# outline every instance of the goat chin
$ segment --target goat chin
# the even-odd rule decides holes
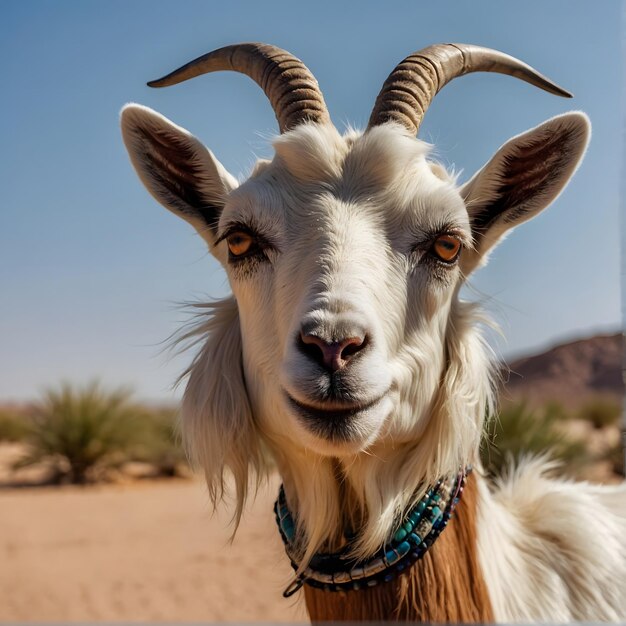
[[[373,445],[386,421],[393,409],[393,400],[388,397],[382,397],[364,408],[353,411],[349,411],[347,415],[329,410],[327,415],[312,414],[308,411],[291,407],[296,426],[301,431],[303,444],[315,453],[327,457],[342,458],[365,452]]]

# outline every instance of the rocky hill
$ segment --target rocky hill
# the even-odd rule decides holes
[[[505,402],[525,398],[532,405],[543,404],[547,401],[556,401],[566,407],[574,407],[589,398],[600,396],[621,401],[624,393],[623,366],[623,334],[595,336],[558,345],[542,353],[510,361],[504,369],[503,374],[505,382],[501,398]]]

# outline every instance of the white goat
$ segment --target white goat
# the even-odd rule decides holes
[[[383,86],[366,130],[340,135],[331,122],[316,80],[302,63],[284,50],[261,44],[238,44],[209,53],[150,85],[167,86],[207,72],[226,69],[246,73],[262,87],[273,105],[282,134],[274,141],[275,158],[257,164],[250,178],[241,186],[196,138],[150,109],[132,103],[122,111],[122,131],[133,165],[154,198],[195,227],[227,272],[234,296],[208,306],[208,317],[192,336],[205,342],[190,367],[182,411],[183,437],[193,459],[203,468],[214,503],[223,497],[225,468],[235,476],[238,517],[248,492],[250,467],[258,477],[265,473],[263,445],[271,450],[284,482],[284,495],[276,506],[282,534],[298,576],[289,591],[303,587],[312,619],[403,619],[443,622],[617,620],[626,618],[626,493],[622,487],[604,488],[549,479],[545,462],[527,462],[500,484],[490,488],[480,470],[478,452],[484,420],[494,407],[490,359],[476,326],[477,308],[457,297],[461,286],[509,229],[535,216],[558,196],[579,164],[589,139],[589,119],[581,112],[562,114],[506,142],[483,168],[461,187],[429,155],[429,146],[414,138],[426,109],[439,89],[456,76],[480,70],[510,74],[560,96],[570,95],[526,65],[500,52],[467,45],[436,45],[409,56],[395,68]],[[448,528],[441,532],[460,493],[467,465],[476,469],[465,481],[465,493]]]

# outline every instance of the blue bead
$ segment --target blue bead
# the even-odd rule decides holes
[[[398,545],[396,549],[399,555],[402,556],[406,555],[409,551],[410,551],[411,547],[408,541],[405,541]]]
[[[403,540],[406,536],[407,532],[402,526],[395,534],[393,538],[394,542],[399,542]]]
[[[442,512],[439,507],[435,506],[432,510],[431,513],[431,518],[432,520],[436,520],[440,518],[442,516]]]
[[[408,533],[412,531],[413,529],[413,524],[412,524],[409,522],[405,522],[402,527]]]
[[[385,560],[386,560],[388,564],[392,564],[396,562],[399,558],[399,555],[393,550],[391,550],[385,553]]]
[[[394,576],[394,575],[390,573],[391,574],[386,574],[383,579],[385,583],[386,582],[390,582],[389,581],[393,580]]]
[[[409,535],[409,540],[416,546],[421,544],[422,540],[416,533],[411,533],[410,537]]]

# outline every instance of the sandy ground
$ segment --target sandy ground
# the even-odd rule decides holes
[[[22,453],[20,445],[4,444],[0,446],[0,622],[163,622],[308,622],[301,600],[282,598],[282,591],[293,578],[273,519],[272,506],[278,486],[278,478],[262,491],[247,511],[233,543],[229,543],[229,514],[224,508],[213,517],[202,480],[129,481],[125,483],[82,487],[42,487],[2,488],[8,481],[31,482],[41,479],[41,467],[11,472],[8,468]],[[587,428],[580,435],[589,436]]]
[[[228,545],[228,516],[225,512],[212,517],[203,483],[193,479],[83,487],[0,489],[0,622],[52,621],[56,622],[99,621],[114,622],[307,621],[305,612],[299,601],[283,599],[281,593],[292,575],[273,521],[272,504],[277,484],[262,492],[248,512],[232,545]]]

